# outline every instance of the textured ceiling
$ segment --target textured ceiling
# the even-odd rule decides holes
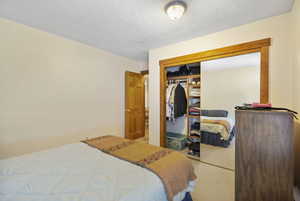
[[[147,61],[147,51],[150,49],[208,34],[271,16],[278,15],[287,12],[292,8],[293,0],[187,0],[188,8],[186,15],[178,21],[171,21],[165,14],[163,9],[168,0],[56,0],[50,0],[46,1],[40,0],[0,0],[0,17],[5,18],[74,40],[124,56],[137,60],[143,61]]]

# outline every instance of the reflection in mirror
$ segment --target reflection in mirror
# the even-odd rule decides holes
[[[188,156],[206,163],[231,170],[235,170],[235,118],[234,107],[246,103],[260,102],[260,53],[252,53],[243,55],[200,62],[178,66],[168,67],[165,72],[167,79],[165,84],[166,88],[166,115],[165,120],[166,129],[165,138],[167,147],[179,151],[184,152]]]
[[[243,55],[201,62],[201,119],[200,123],[201,131],[201,161],[218,166],[233,170],[235,169],[235,118],[234,107],[246,103],[260,102],[260,53],[252,53]]]

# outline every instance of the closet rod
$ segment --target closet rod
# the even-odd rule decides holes
[[[175,80],[173,81],[181,80],[185,80],[185,81],[189,79],[187,78],[168,78],[168,80],[172,81]]]
[[[181,79],[179,80],[168,80],[167,84],[168,82],[168,84],[177,83],[185,83],[189,82],[185,79],[186,80]]]
[[[174,80],[183,79],[187,79],[200,78],[200,74],[196,75],[191,75],[181,76],[167,77],[168,80]]]

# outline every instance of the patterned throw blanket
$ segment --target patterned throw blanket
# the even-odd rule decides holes
[[[224,126],[228,133],[230,133],[231,130],[231,126],[229,122],[225,120],[214,120],[206,119],[202,119],[201,122],[203,123],[218,124]]]
[[[167,195],[169,201],[173,201],[173,197],[180,192],[187,188],[190,181],[194,181],[196,178],[193,167],[190,160],[189,160],[182,154],[176,151],[173,151],[168,149],[155,146],[114,136],[104,136],[95,138],[82,141],[87,144],[106,153],[118,158],[132,163],[147,169],[159,176],[163,183],[166,191]]]
[[[201,131],[204,131],[214,133],[219,133],[221,136],[223,140],[228,140],[230,137],[230,133],[232,129],[232,126],[229,121],[225,120],[221,120],[205,119],[201,119]]]

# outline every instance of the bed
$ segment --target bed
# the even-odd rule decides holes
[[[210,145],[222,147],[226,148],[230,146],[231,142],[235,135],[235,129],[233,129],[230,133],[230,137],[226,140],[225,140],[221,137],[219,133],[209,132],[205,131],[201,131],[201,143]]]
[[[48,201],[168,201],[168,197],[163,183],[160,177],[152,171],[148,169],[121,159],[88,145],[87,143],[79,143],[71,144],[52,149],[3,160],[0,160],[0,201],[41,201]],[[190,194],[195,185],[195,180],[188,182],[187,187],[174,196],[172,201],[192,201]]]
[[[206,144],[223,147],[227,148],[230,144],[235,135],[235,125],[234,120],[229,117],[228,116],[228,111],[222,110],[204,110],[201,115],[201,124],[200,128],[201,138],[201,143]]]

